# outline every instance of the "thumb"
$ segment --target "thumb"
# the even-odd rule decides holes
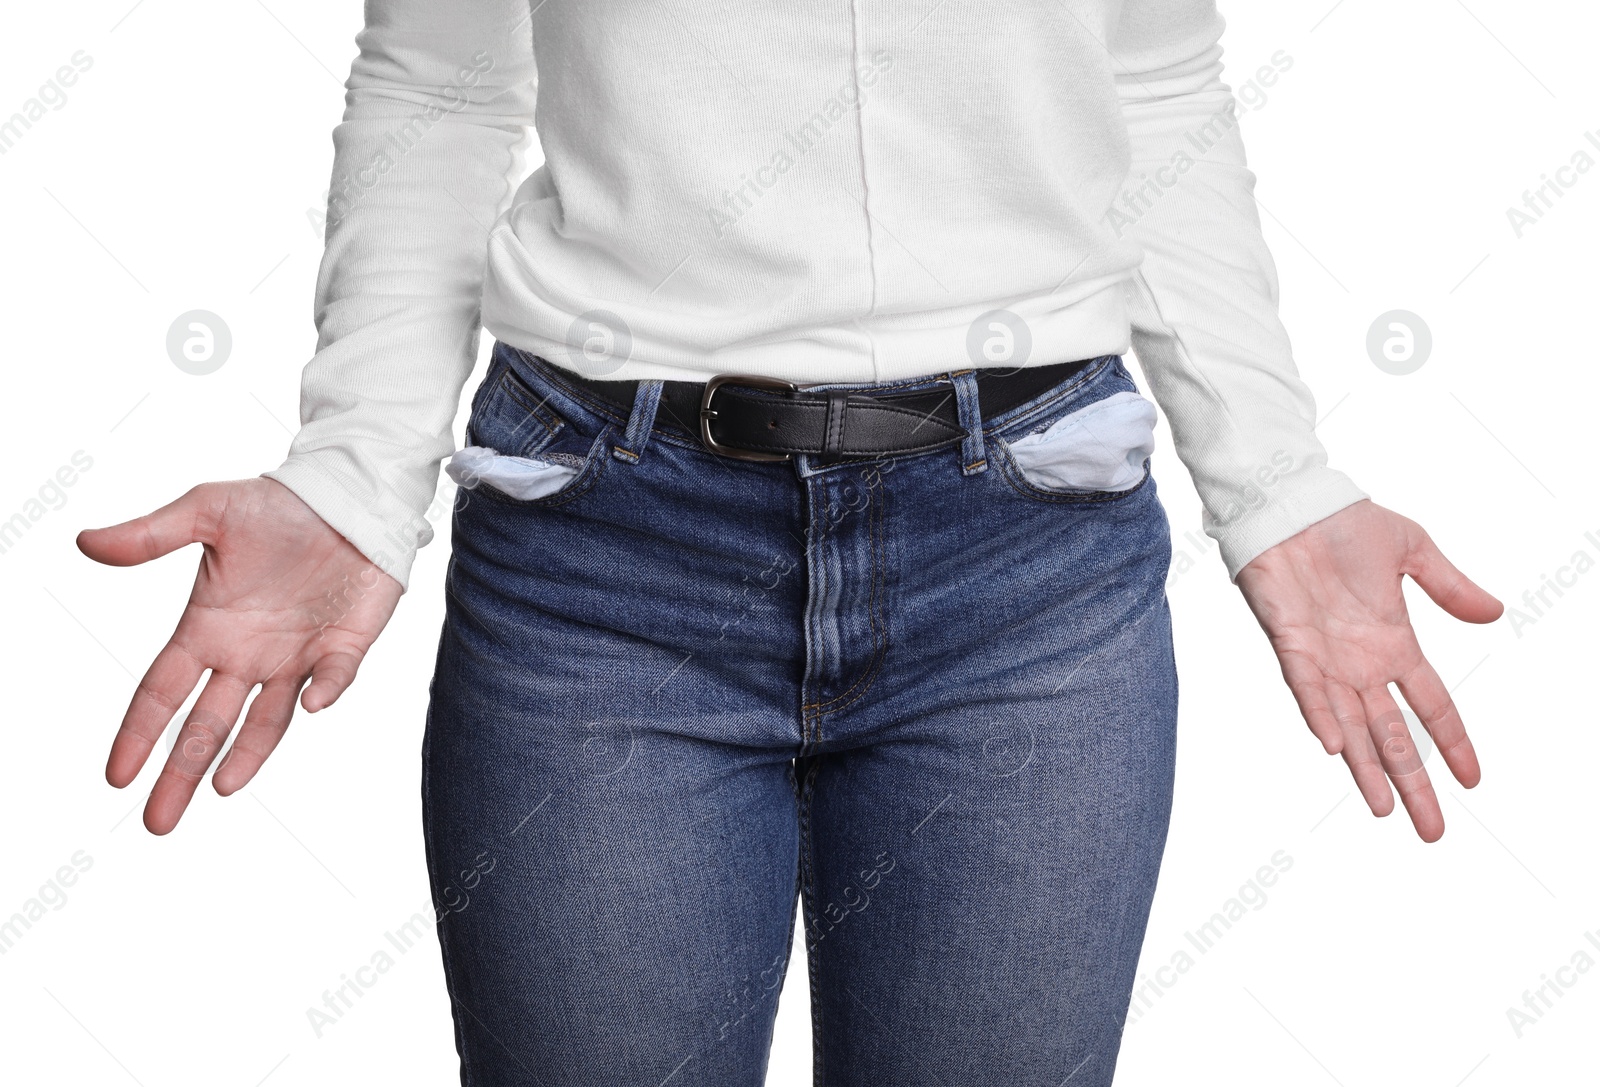
[[[202,533],[208,538],[211,534],[205,527],[215,523],[213,493],[206,484],[193,488],[176,500],[146,515],[108,527],[82,530],[75,540],[80,551],[95,561],[114,566],[136,565],[162,556],[194,542],[203,542]]]
[[[1504,605],[1500,600],[1475,583],[1446,558],[1429,536],[1419,528],[1420,538],[1407,557],[1405,572],[1411,575],[1433,601],[1449,614],[1463,621],[1475,623],[1492,623],[1504,613]]]
[[[313,665],[312,680],[301,695],[300,704],[309,712],[314,713],[331,706],[354,681],[364,653],[351,649],[341,649],[326,654]]]

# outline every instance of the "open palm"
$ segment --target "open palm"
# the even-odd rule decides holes
[[[1437,796],[1389,684],[1394,683],[1425,727],[1454,777],[1467,788],[1481,779],[1477,757],[1452,698],[1419,646],[1402,593],[1402,575],[1411,575],[1434,602],[1456,618],[1479,624],[1496,620],[1504,606],[1450,563],[1418,524],[1365,499],[1317,523],[1259,555],[1241,570],[1236,581],[1278,656],[1284,676],[1310,728],[1330,754],[1341,753],[1373,814],[1384,816],[1393,810],[1392,780],[1420,837],[1431,842],[1443,836],[1444,823]]]
[[[81,532],[77,546],[92,559],[115,566],[140,564],[197,541],[205,546],[191,596],[173,634],[139,683],[111,749],[105,776],[118,789],[134,780],[174,715],[208,669],[211,674],[181,730],[146,804],[143,822],[150,831],[163,835],[174,827],[233,728],[250,693],[260,685],[235,741],[213,777],[215,791],[226,796],[248,783],[282,738],[292,718],[297,697],[308,713],[330,706],[353,680],[364,654],[389,620],[403,590],[281,483],[262,478],[201,485],[151,514],[114,526]]]

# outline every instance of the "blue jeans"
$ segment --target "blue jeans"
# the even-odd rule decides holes
[[[472,406],[467,444],[572,470],[555,492],[524,500],[484,482],[458,491],[444,620],[423,750],[425,844],[466,1086],[761,1085],[766,1071],[777,1000],[793,959],[796,903],[802,909],[817,1084],[829,1087],[974,1087],[1001,1084],[1095,1087],[1110,1084],[1168,826],[1173,782],[1177,685],[1165,588],[1171,538],[1146,459],[1134,483],[1116,490],[1041,485],[1012,455],[1008,443],[1135,384],[1120,358],[1110,355],[1025,404],[988,418],[973,370],[888,385],[951,388],[969,437],[962,446],[868,462],[755,464],[718,457],[658,408],[659,385],[645,381],[629,414],[574,386],[550,363],[499,344]]]

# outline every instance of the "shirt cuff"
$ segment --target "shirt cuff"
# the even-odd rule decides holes
[[[1204,531],[1217,542],[1231,582],[1235,581],[1242,568],[1261,553],[1319,521],[1357,502],[1370,497],[1342,472],[1325,466],[1311,466],[1289,476],[1278,479],[1262,505],[1229,507],[1215,518],[1208,509],[1202,519]]]

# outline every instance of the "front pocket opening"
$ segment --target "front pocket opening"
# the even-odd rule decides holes
[[[469,446],[455,452],[445,466],[445,472],[459,486],[470,489],[485,483],[509,497],[521,500],[533,500],[553,495],[572,482],[583,470],[585,458],[563,452],[531,457],[506,455],[484,446]]]
[[[1073,492],[1113,492],[1131,489],[1144,479],[1146,462],[1155,449],[1154,431],[1157,415],[1153,403],[1135,391],[1120,391],[1066,415],[1045,427],[1005,443],[1014,463],[1026,482],[1042,490]]]

